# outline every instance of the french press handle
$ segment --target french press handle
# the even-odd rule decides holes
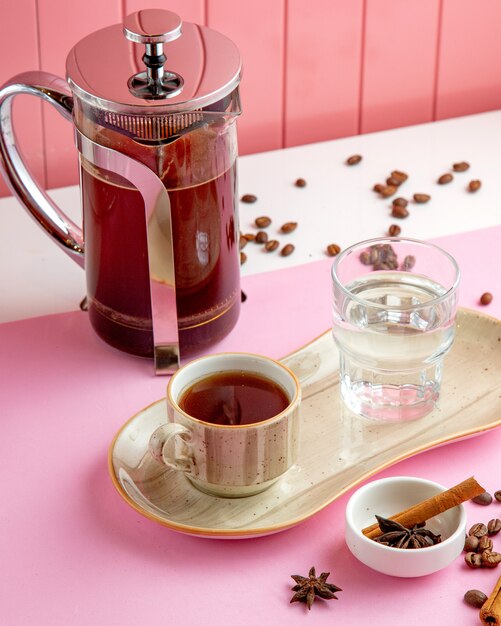
[[[73,102],[71,92],[65,80],[47,72],[34,71],[19,74],[8,81],[0,90],[0,166],[3,170],[5,179],[12,192],[26,208],[30,214],[42,228],[52,236],[61,249],[83,268],[84,262],[84,246],[82,229],[71,221],[36,182],[24,160],[18,146],[12,120],[12,103],[15,96],[21,94],[28,94],[36,96],[52,104],[65,119],[72,122]]]

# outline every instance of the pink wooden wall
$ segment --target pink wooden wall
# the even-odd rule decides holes
[[[239,122],[240,154],[250,153],[496,109],[501,106],[501,2],[497,0],[389,0],[227,0],[83,0],[6,0],[0,9],[0,83],[18,72],[40,68],[63,76],[66,54],[74,43],[89,32],[120,21],[125,14],[150,6],[170,8],[187,20],[205,24],[230,36],[243,54],[244,72],[241,90],[244,113]],[[77,161],[71,127],[48,106],[24,95],[16,104],[17,131],[31,167],[42,184],[49,188],[77,183]],[[0,196],[8,192],[1,180]]]

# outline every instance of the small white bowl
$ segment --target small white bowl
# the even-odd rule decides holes
[[[419,502],[446,490],[441,484],[415,477],[390,477],[369,483],[357,490],[351,497],[347,505],[345,535],[347,546],[355,557],[370,568],[385,574],[400,577],[418,577],[433,573],[448,566],[463,551],[467,520],[464,506],[460,505],[446,511],[426,522],[426,527],[442,537],[442,542],[430,547],[415,549],[399,549],[380,544],[362,534],[362,529],[376,522],[375,514],[386,517],[396,514]]]

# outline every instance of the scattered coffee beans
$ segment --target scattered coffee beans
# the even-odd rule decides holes
[[[241,202],[248,203],[255,203],[257,200],[257,196],[256,196],[252,194],[245,194],[240,198]]]
[[[431,196],[427,194],[417,193],[413,195],[413,198],[416,203],[424,203],[428,202],[431,198]]]
[[[268,234],[264,231],[261,230],[256,233],[255,242],[259,244],[263,244],[267,242],[268,240]]]
[[[271,252],[276,250],[278,248],[279,244],[279,242],[278,241],[273,239],[274,240],[270,240],[265,243],[264,247],[267,252]]]
[[[477,608],[481,608],[487,599],[487,595],[478,590],[475,589],[467,591],[464,595],[464,599],[466,603],[473,607]]]
[[[472,502],[485,506],[491,504],[492,500],[493,500],[492,495],[487,492],[483,492],[482,494],[471,499]]]
[[[395,224],[391,224],[388,230],[388,235],[392,237],[397,236],[401,233],[401,227]]]
[[[346,161],[347,164],[351,166],[351,165],[355,165],[361,162],[362,158],[362,156],[357,154],[350,156]]]
[[[248,241],[254,241],[255,239],[255,234],[253,233],[246,233],[242,236]]]
[[[468,186],[468,190],[471,192],[475,192],[479,190],[481,186],[481,181],[479,180],[471,180]]]
[[[482,567],[482,557],[481,555],[474,552],[470,552],[465,555],[464,559],[467,565],[472,568],[478,568]]]
[[[244,235],[240,235],[239,240],[239,249],[241,250],[247,245],[248,241],[248,240]]]
[[[476,536],[472,535],[468,535],[465,539],[464,550],[466,552],[476,552],[477,549],[479,544],[479,540]]]
[[[401,182],[398,178],[391,176],[386,179],[386,184],[390,186],[394,186],[398,187],[401,183]]]
[[[326,249],[328,256],[333,257],[337,255],[341,250],[340,246],[336,244],[329,244]]]
[[[297,222],[287,222],[281,226],[281,232],[287,234],[293,232],[297,227]]]
[[[287,244],[282,249],[280,253],[283,256],[288,256],[294,252],[295,248],[296,247],[292,244]]]
[[[400,219],[403,219],[409,216],[409,212],[405,207],[396,205],[393,205],[391,213],[392,217]]]
[[[469,169],[470,166],[468,162],[462,161],[463,162],[454,163],[453,166],[453,170],[456,172],[463,172]]]
[[[483,536],[487,534],[487,527],[485,524],[481,523],[477,523],[472,526],[468,532],[469,535],[473,535],[479,539]]]
[[[247,260],[247,256],[242,250],[240,253],[240,264],[243,265]]]
[[[306,186],[307,185],[306,180],[302,178],[298,178],[295,182],[295,186],[301,188]]]
[[[271,223],[271,218],[270,218],[266,216],[262,216],[255,219],[255,223],[258,228],[264,228],[268,227]]]
[[[408,175],[404,172],[397,170],[395,170],[391,172],[391,176],[395,179],[399,181],[399,185],[400,184],[404,182],[408,179]]]
[[[453,179],[453,175],[449,173],[441,175],[438,180],[438,184],[440,184],[441,185],[450,183]]]
[[[489,305],[492,301],[493,300],[493,296],[490,292],[486,292],[482,294],[480,298],[480,303],[485,306],[485,305]]]
[[[407,207],[408,203],[408,201],[404,198],[400,197],[393,200],[392,203],[395,206]]]
[[[501,490],[497,490],[494,494],[494,499],[495,497],[496,501],[501,502]]]
[[[482,523],[477,523],[472,526],[468,532],[468,536],[465,538],[464,551],[466,552],[465,561],[469,567],[476,568],[480,567],[495,568],[501,561],[501,554],[494,551],[494,545],[493,541],[487,534],[494,535],[501,531],[501,520],[497,519],[491,519],[487,526]]]
[[[374,185],[373,190],[378,193],[381,193],[385,187],[385,185],[379,183]]]

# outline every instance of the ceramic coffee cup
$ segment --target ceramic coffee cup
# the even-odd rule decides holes
[[[300,384],[293,372],[279,362],[263,356],[246,353],[226,353],[206,356],[192,361],[178,370],[171,378],[167,390],[167,412],[168,422],[157,429],[150,438],[150,451],[155,458],[169,467],[184,473],[194,486],[209,494],[226,497],[239,497],[253,495],[266,489],[279,479],[296,463],[298,452],[300,420],[299,414],[301,395]],[[276,414],[261,421],[259,416],[254,423],[214,423],[194,417],[181,407],[188,391],[197,383],[213,380],[220,374],[240,372],[244,377],[259,377],[267,384],[276,385],[284,396],[284,408]],[[254,402],[248,398],[255,397],[251,389],[244,402]]]

